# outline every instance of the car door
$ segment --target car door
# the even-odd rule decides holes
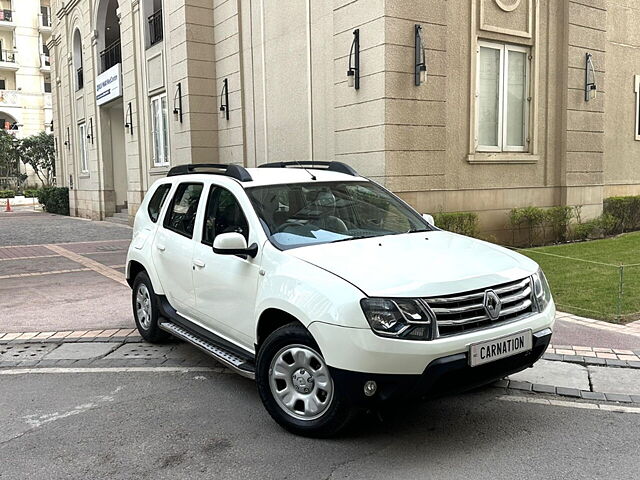
[[[223,186],[212,184],[208,193],[200,240],[194,247],[193,263],[194,267],[194,287],[199,318],[203,318],[209,329],[253,351],[255,323],[255,302],[259,271],[259,262],[260,254],[254,258],[234,255],[224,255],[213,253],[212,246],[215,237],[221,233],[236,232],[243,234],[249,245],[254,242],[260,243],[257,232],[252,229],[245,213],[250,206],[248,199],[244,197],[245,209],[235,194]]]
[[[170,303],[178,312],[191,316],[195,310],[195,299],[193,291],[192,262],[194,243],[193,236],[196,223],[196,218],[204,185],[198,182],[183,182],[178,185],[171,202],[168,206],[163,222],[155,236],[152,248],[152,258],[166,296]]]

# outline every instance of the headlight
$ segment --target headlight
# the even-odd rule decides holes
[[[551,292],[546,278],[544,274],[540,268],[532,277],[534,294],[535,299],[538,305],[538,308],[540,312],[544,311],[551,301]]]
[[[364,298],[360,303],[366,318],[373,331],[380,336],[418,340],[429,340],[431,336],[431,330],[434,316],[427,305],[417,299],[396,299],[374,298]]]

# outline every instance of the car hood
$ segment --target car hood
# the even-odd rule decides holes
[[[535,262],[524,256],[502,247],[482,241],[443,231],[434,231],[422,233],[402,234],[301,247],[286,251],[291,255],[337,275],[359,288],[368,296],[403,297],[423,297],[449,294],[484,288],[523,278],[535,272],[538,268]]]

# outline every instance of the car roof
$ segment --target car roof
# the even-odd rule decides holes
[[[343,182],[368,181],[364,177],[345,174],[324,169],[302,168],[247,168],[246,170],[251,176],[252,180],[241,182],[231,177],[222,174],[200,173],[192,173],[169,177],[167,178],[178,183],[188,181],[208,181],[213,180],[221,185],[229,184],[231,182],[241,185],[243,188],[294,183],[307,183],[314,182],[311,175],[315,177],[317,182]]]

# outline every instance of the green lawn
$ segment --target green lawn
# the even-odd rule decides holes
[[[640,231],[606,239],[555,246],[518,250],[538,262],[548,278],[558,310],[570,312],[579,315],[620,323],[625,323],[640,319]],[[619,295],[620,285],[620,264],[624,265],[622,295]]]

